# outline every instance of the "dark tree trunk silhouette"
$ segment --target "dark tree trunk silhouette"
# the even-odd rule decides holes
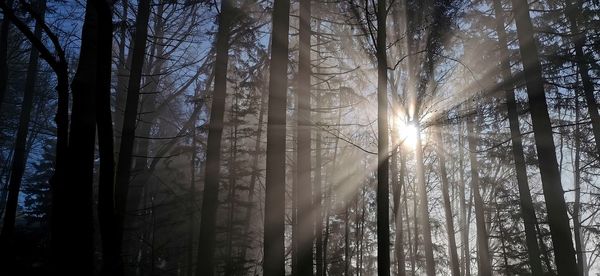
[[[103,261],[102,274],[107,275],[122,275],[122,270],[120,239],[117,234],[117,214],[115,208],[114,169],[114,142],[111,106],[110,104],[111,98],[112,48],[112,34],[113,30],[112,15],[113,9],[112,5],[105,1],[94,1],[98,16],[98,36],[97,73],[96,98],[96,120],[98,135],[98,146],[100,162],[98,193],[98,214],[102,244],[102,253]]]
[[[8,68],[7,64],[8,52],[8,41],[10,26],[11,21],[5,16],[0,24],[0,113],[1,113],[6,91],[8,87]],[[5,5],[12,8],[14,0],[7,0]]]
[[[586,101],[588,112],[590,116],[592,127],[592,131],[594,138],[597,158],[600,158],[600,116],[597,103],[594,94],[594,84],[590,75],[589,74],[589,69],[588,60],[585,56],[583,49],[586,39],[585,31],[581,31],[579,27],[578,20],[581,16],[581,0],[566,0],[566,14],[569,21],[572,43],[574,44],[575,52],[575,56],[578,72],[580,76],[583,87],[584,97]]]
[[[128,0],[122,0],[122,12],[121,25],[119,29],[119,45],[118,47],[119,51],[117,69],[117,81],[116,88],[114,120],[115,138],[115,144],[120,146],[120,139],[123,122],[123,118],[127,93],[127,83],[129,79],[129,73],[127,69],[130,66],[132,55],[130,50],[126,56],[125,52],[127,41],[127,30],[128,26],[127,22],[128,10],[129,5]]]
[[[311,168],[311,130],[312,126],[310,113],[311,70],[311,0],[301,0],[299,5],[299,60],[297,80],[297,152],[296,168],[297,178],[297,206],[298,210],[297,217],[298,230],[295,237],[297,249],[297,275],[313,275],[313,243],[314,239],[313,232],[314,225],[312,197]]]
[[[488,235],[486,227],[487,223],[485,219],[485,207],[480,190],[479,165],[476,154],[477,152],[478,134],[475,129],[474,122],[474,116],[470,116],[467,120],[467,129],[468,141],[469,157],[471,168],[471,190],[473,194],[475,208],[477,243],[477,254],[478,274],[484,276],[491,276],[492,274],[491,260],[489,250]]]
[[[98,11],[93,1],[87,1],[82,35],[81,47],[77,70],[71,85],[73,100],[69,136],[67,163],[69,172],[66,176],[64,187],[64,193],[62,200],[68,203],[69,213],[55,214],[69,217],[61,221],[62,241],[58,265],[58,269],[70,275],[92,274],[94,257],[93,214],[93,181],[96,123],[96,110],[98,79],[98,75],[103,73],[98,72],[99,36]]]
[[[133,44],[131,68],[128,81],[128,85],[125,106],[117,166],[116,170],[115,187],[116,191],[115,196],[115,204],[118,217],[118,233],[119,239],[123,240],[124,222],[126,214],[126,210],[132,162],[132,157],[134,143],[135,139],[136,121],[140,96],[140,90],[142,73],[145,57],[146,45],[148,29],[148,24],[150,12],[150,0],[140,0],[138,6],[138,10],[136,18],[136,30]]]
[[[275,276],[284,275],[285,269],[284,229],[285,217],[285,176],[286,122],[287,80],[289,20],[289,11],[290,5],[289,0],[274,0],[272,19],[273,23],[271,42],[272,48],[270,68],[267,133],[267,149],[265,195],[264,241],[263,272],[265,276]]]
[[[390,274],[390,255],[389,248],[390,244],[389,235],[389,153],[388,120],[387,107],[388,103],[387,94],[387,85],[388,81],[387,72],[387,42],[386,35],[387,1],[383,0],[377,1],[377,35],[376,48],[377,70],[377,98],[378,112],[377,116],[378,134],[378,158],[377,181],[377,192],[376,194],[377,202],[377,267],[379,276],[386,276]]]
[[[214,272],[214,265],[213,261],[214,257],[216,233],[216,226],[220,173],[221,143],[227,84],[227,72],[230,32],[232,16],[232,2],[226,0],[221,2],[221,13],[219,16],[219,29],[217,35],[216,49],[217,49],[215,65],[214,82],[214,91],[211,109],[207,147],[205,175],[205,181],[202,204],[199,243],[197,275],[204,275],[211,276]]]
[[[577,262],[580,276],[586,275],[586,261],[582,238],[581,211],[581,173],[580,169],[581,156],[580,152],[581,148],[580,128],[579,124],[576,123],[574,133],[574,143],[575,159],[573,163],[574,180],[574,190],[575,194],[574,196],[573,211],[572,215],[573,219],[573,229],[574,233]],[[575,122],[579,123],[579,96],[576,90],[575,103]]]
[[[512,150],[515,166],[522,218],[523,218],[530,267],[533,275],[542,275],[543,273],[540,256],[539,246],[538,246],[535,227],[537,220],[529,187],[520,128],[515,92],[513,86],[507,85],[504,89],[507,108],[507,112],[511,134]],[[494,6],[496,18],[496,31],[498,35],[500,55],[500,69],[503,80],[508,80],[512,79],[506,33],[504,26],[504,12],[500,0],[494,0]]]
[[[15,143],[11,166],[11,170],[8,188],[8,194],[4,211],[3,223],[2,230],[0,234],[0,247],[2,247],[2,257],[3,261],[8,261],[7,258],[11,258],[12,245],[18,201],[21,185],[26,163],[28,158],[26,148],[29,137],[29,127],[34,98],[36,91],[38,72],[38,60],[39,52],[35,47],[31,47],[28,64],[22,103],[19,119],[19,124],[15,139]],[[43,19],[46,8],[46,1],[42,0],[35,3],[37,11]],[[41,39],[42,33],[41,22],[36,22],[34,34],[37,39]],[[2,25],[8,25],[9,20],[5,18]]]
[[[529,14],[529,7],[526,0],[512,0],[514,14],[523,66],[535,140],[544,196],[546,203],[548,218],[558,272],[559,275],[576,275],[578,272],[567,211],[556,155],[551,123],[546,100],[542,70],[537,47],[533,34],[533,28]]]
[[[450,198],[448,175],[446,167],[446,154],[443,143],[442,132],[440,125],[433,130],[433,133],[437,151],[442,187],[442,192],[446,225],[448,238],[448,249],[450,261],[450,269],[453,276],[460,276],[460,269],[455,236],[453,215]]]

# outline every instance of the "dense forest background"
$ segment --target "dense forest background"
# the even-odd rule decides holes
[[[598,107],[600,83],[600,2],[596,0],[217,0],[77,0],[0,0],[0,275],[429,275],[600,275],[600,117]]]

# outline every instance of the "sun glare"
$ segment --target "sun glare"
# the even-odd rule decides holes
[[[399,143],[402,145],[406,146],[413,149],[416,147],[418,141],[417,140],[417,135],[419,135],[419,130],[415,124],[409,123],[400,122],[397,127],[398,136],[400,139]]]

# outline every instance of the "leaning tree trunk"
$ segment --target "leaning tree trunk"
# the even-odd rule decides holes
[[[387,108],[388,103],[387,94],[387,47],[386,33],[387,1],[383,0],[377,1],[377,40],[376,44],[377,72],[378,77],[377,88],[378,110],[378,158],[377,181],[377,195],[376,193],[377,207],[377,267],[379,276],[386,276],[390,274],[389,229],[389,161],[388,121]]]
[[[267,148],[265,196],[264,243],[263,272],[265,276],[277,276],[285,274],[285,250],[284,246],[285,216],[285,176],[286,122],[287,80],[289,20],[289,12],[290,4],[289,0],[274,0],[272,19],[273,23],[271,45],[272,52],[271,54],[269,88],[267,135]]]
[[[310,114],[311,62],[311,0],[300,0],[299,13],[299,63],[297,79],[297,158],[296,162],[297,184],[297,228],[296,237],[292,237],[296,240],[297,264],[297,275],[313,275],[313,245],[314,237],[313,230],[314,226],[311,179],[311,118]]]
[[[507,112],[511,134],[512,149],[515,162],[515,169],[519,194],[521,213],[523,219],[529,260],[529,264],[531,268],[532,275],[543,275],[539,247],[537,241],[535,226],[537,220],[529,187],[519,122],[515,92],[512,85],[507,84],[504,89],[507,108]],[[505,81],[512,79],[509,56],[507,45],[508,42],[504,25],[504,12],[502,8],[500,0],[494,0],[494,6],[496,17],[496,31],[498,35],[500,55],[500,69],[502,77]]]
[[[39,53],[35,47],[31,47],[22,103],[15,143],[11,166],[10,178],[8,188],[8,193],[3,220],[2,230],[0,234],[0,244],[2,257],[3,261],[8,261],[7,258],[11,258],[12,254],[13,238],[18,201],[22,179],[24,173],[27,160],[27,154],[26,145],[28,140],[29,126],[33,104],[34,97],[36,90],[36,85],[38,74],[38,57]],[[46,7],[45,0],[41,0],[36,3],[36,10],[40,13],[43,19]],[[42,33],[41,22],[36,21],[34,32],[36,38],[41,39]],[[6,17],[2,24],[7,26],[9,21]],[[4,87],[5,84],[0,81]],[[10,265],[10,261],[6,264]]]
[[[512,0],[513,8],[517,31],[527,90],[538,159],[538,164],[541,176],[543,191],[546,203],[548,218],[558,272],[559,275],[578,275],[578,270],[572,241],[572,237],[567,210],[556,155],[551,123],[546,100],[541,64],[536,43],[533,34],[534,30],[529,14],[529,7],[526,0]]]
[[[477,252],[478,274],[484,276],[491,276],[492,272],[491,261],[489,252],[488,235],[486,227],[484,204],[480,191],[479,170],[479,166],[476,154],[477,152],[477,133],[475,133],[474,120],[473,116],[467,118],[467,130],[468,142],[469,156],[471,168],[471,188],[474,200],[476,221],[477,247]]]
[[[217,49],[215,65],[214,82],[214,91],[211,108],[207,146],[205,177],[205,181],[202,204],[198,256],[198,264],[197,275],[203,275],[212,276],[215,268],[213,261],[214,257],[216,234],[216,227],[220,173],[221,143],[227,84],[227,72],[230,32],[233,8],[233,4],[230,0],[221,1],[221,13],[219,16],[219,27],[217,35],[216,49]]]

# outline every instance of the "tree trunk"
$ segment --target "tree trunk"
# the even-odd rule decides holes
[[[290,5],[289,0],[274,0],[272,19],[273,23],[271,45],[272,52],[271,54],[269,88],[267,136],[267,148],[265,196],[264,243],[263,272],[265,276],[285,275],[285,250],[284,246],[285,200],[285,166],[286,133],[287,79],[288,56],[289,14]]]
[[[574,191],[575,193],[573,207],[573,225],[577,262],[580,276],[584,276],[586,271],[586,261],[584,245],[582,237],[581,216],[580,212],[581,210],[581,182],[580,163],[581,137],[579,122],[579,96],[576,89],[575,94],[575,130],[573,134],[574,136],[574,144],[575,158],[573,166],[574,178]]]
[[[549,223],[558,272],[559,275],[577,275],[578,273],[566,205],[558,167],[550,119],[546,99],[541,65],[536,44],[533,35],[533,28],[529,14],[529,7],[526,0],[512,0],[521,55],[522,58],[533,128],[544,195],[545,197]]]
[[[297,257],[298,275],[313,275],[313,245],[314,237],[313,233],[314,225],[312,197],[311,168],[311,129],[312,127],[310,110],[311,106],[310,96],[311,86],[311,0],[300,0],[299,7],[299,53],[297,83],[297,94],[296,98],[297,102],[297,158],[296,162],[297,172],[297,205],[298,211],[297,216],[298,230],[296,234]]]
[[[216,225],[220,176],[221,142],[223,127],[223,121],[227,88],[227,72],[229,56],[230,38],[230,31],[232,20],[233,3],[229,0],[221,1],[221,13],[219,16],[219,27],[217,35],[216,50],[217,48],[215,66],[214,92],[212,102],[207,147],[205,174],[205,183],[202,203],[198,257],[198,264],[197,275],[202,275],[213,276],[215,267],[213,259],[214,259],[216,232]]]
[[[8,58],[8,40],[10,28],[10,20],[4,15],[2,22],[0,25],[0,114],[2,114],[2,108],[7,88],[8,90],[8,64],[7,66]],[[14,0],[9,0],[5,3],[8,7],[12,7]]]
[[[528,254],[532,275],[542,275],[543,273],[535,228],[535,224],[537,220],[528,183],[527,174],[522,142],[516,101],[513,86],[504,87],[511,137],[513,156],[515,163],[515,169],[518,184],[521,213],[524,224]],[[496,31],[498,35],[500,55],[500,68],[502,77],[505,81],[512,79],[506,33],[504,26],[504,12],[502,8],[500,0],[494,0],[494,6],[496,18]]]
[[[475,131],[474,125],[474,116],[467,118],[467,130],[469,154],[471,169],[471,188],[474,198],[476,221],[477,247],[477,252],[478,274],[482,276],[491,276],[492,272],[491,261],[489,252],[488,235],[486,227],[485,212],[485,205],[480,193],[479,172],[479,166],[476,154],[477,152],[477,140],[478,135]]]
[[[469,222],[467,218],[467,214],[466,193],[466,183],[464,175],[464,145],[463,124],[459,124],[459,179],[460,183],[459,190],[460,200],[459,204],[460,208],[460,214],[462,254],[462,260],[464,267],[462,271],[464,275],[471,275],[470,264],[470,258],[469,233]]]
[[[123,117],[127,95],[127,84],[130,72],[126,69],[131,65],[131,61],[132,55],[130,50],[126,57],[125,53],[127,36],[127,32],[128,24],[127,26],[128,8],[128,0],[122,0],[122,4],[123,14],[121,20],[121,24],[119,32],[119,52],[117,68],[117,77],[114,119],[115,120],[114,129],[116,130],[115,143],[120,146],[121,133],[123,122]]]
[[[592,130],[595,142],[595,146],[597,158],[600,158],[600,115],[598,109],[598,105],[595,98],[594,91],[594,84],[589,74],[589,67],[583,49],[586,39],[585,31],[580,31],[578,24],[578,20],[581,16],[581,0],[575,0],[575,4],[572,0],[566,0],[566,14],[569,20],[571,32],[571,38],[575,48],[575,56],[577,64],[578,72],[581,78],[585,98],[592,125]]]
[[[435,262],[433,252],[433,247],[431,235],[430,220],[428,205],[427,189],[426,185],[423,152],[420,132],[421,130],[417,125],[416,127],[418,128],[416,136],[415,156],[417,180],[418,212],[419,220],[423,237],[423,244],[425,256],[426,274],[429,276],[435,275]]]
[[[114,203],[114,198],[115,194],[114,187],[114,154],[113,127],[111,115],[111,105],[112,41],[112,15],[113,9],[112,5],[104,1],[95,1],[95,5],[98,15],[98,42],[99,48],[97,65],[98,67],[97,75],[96,98],[96,121],[98,133],[98,141],[100,162],[99,183],[98,212],[102,242],[103,264],[102,273],[105,275],[119,275],[123,273],[122,269],[121,254],[121,241],[117,234],[118,227],[117,226],[118,221]]]
[[[123,240],[123,235],[129,186],[132,162],[132,156],[135,137],[136,122],[140,95],[140,90],[143,65],[144,65],[150,8],[150,0],[140,0],[138,6],[138,10],[136,18],[136,30],[132,52],[132,60],[126,99],[121,136],[116,174],[116,187],[115,203],[118,217],[118,233],[119,239]]]
[[[392,144],[395,148],[395,150],[392,154],[392,164],[391,168],[392,180],[392,186],[394,190],[393,194],[394,202],[395,232],[395,252],[397,264],[397,274],[400,276],[406,276],[405,262],[404,241],[404,236],[401,197],[405,185],[404,183],[405,163],[402,157],[400,157],[400,171],[397,170],[398,162],[398,157],[400,153],[396,139],[393,139]]]
[[[450,268],[453,276],[460,276],[460,268],[457,250],[454,228],[454,223],[449,191],[449,184],[446,166],[446,154],[444,150],[442,135],[440,125],[433,130],[433,132],[437,151],[442,185],[442,192],[444,204],[445,218],[446,226],[447,230],[450,262]]]
[[[315,216],[315,252],[316,274],[318,276],[325,276],[324,262],[323,258],[324,254],[323,245],[323,216],[322,201],[323,197],[322,178],[322,146],[322,133],[320,128],[315,129],[315,168],[314,191],[314,206],[316,215]],[[321,97],[321,93],[318,91],[317,98],[317,110],[322,109]],[[315,124],[321,124],[321,116],[318,112],[315,117]]]
[[[11,258],[13,236],[15,228],[15,221],[21,184],[28,156],[26,148],[29,134],[29,126],[38,76],[38,52],[36,48],[32,46],[30,52],[25,85],[18,126],[12,160],[10,178],[8,188],[8,193],[3,220],[2,230],[0,234],[0,245],[2,248],[2,257],[3,261],[9,261],[5,258]],[[40,13],[43,19],[46,8],[46,2],[42,0],[35,3],[37,5],[36,10]],[[36,21],[34,33],[36,38],[41,39],[42,33],[42,28],[40,22]],[[6,17],[3,21],[2,26],[7,25],[9,21]],[[10,265],[10,261],[5,264]],[[3,85],[6,84],[0,81]]]
[[[67,164],[69,172],[65,179],[63,200],[69,207],[69,214],[61,213],[60,216],[69,216],[60,221],[64,224],[58,225],[62,227],[60,261],[57,268],[69,275],[93,274],[94,258],[93,212],[92,205],[95,143],[96,129],[96,96],[98,85],[98,75],[103,73],[98,72],[99,64],[98,55],[99,31],[99,15],[95,5],[92,1],[87,1],[86,8],[80,54],[77,71],[71,84],[73,99],[68,149]]]
[[[389,229],[389,159],[388,122],[387,107],[388,103],[387,94],[387,50],[386,29],[387,7],[387,1],[383,0],[377,1],[377,41],[376,46],[377,70],[378,80],[377,84],[378,116],[377,122],[378,128],[378,149],[377,192],[376,196],[377,204],[377,268],[379,276],[387,276],[390,274]]]

